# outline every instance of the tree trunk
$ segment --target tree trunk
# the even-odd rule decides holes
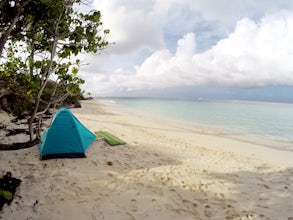
[[[58,41],[59,39],[59,23],[62,16],[62,13],[56,20],[54,31],[54,40],[52,44],[52,49],[50,57],[50,60],[43,73],[42,74],[43,76],[40,90],[38,92],[35,102],[35,106],[30,119],[29,120],[28,124],[30,136],[30,140],[33,140],[33,122],[36,117],[38,110],[42,93],[46,86],[50,76],[53,62],[54,58],[56,54]]]
[[[43,73],[45,78],[42,82],[40,90],[38,92],[35,102],[35,106],[33,111],[31,117],[28,122],[28,126],[30,135],[30,140],[31,140],[35,139],[32,137],[34,136],[33,131],[33,121],[35,120],[37,112],[38,112],[41,96],[48,82],[51,71],[52,64],[56,53],[57,43],[58,39],[56,37],[53,42],[52,48],[50,61],[46,68],[44,73]]]

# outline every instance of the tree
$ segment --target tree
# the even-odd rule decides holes
[[[22,7],[17,8],[19,21],[17,21],[14,30],[10,31],[10,37],[8,45],[7,60],[2,64],[1,68],[2,74],[9,74],[14,75],[10,72],[16,71],[17,73],[27,77],[28,90],[26,94],[33,99],[33,107],[28,120],[28,127],[30,135],[30,140],[39,139],[39,127],[33,123],[37,117],[52,105],[62,101],[71,94],[75,94],[80,93],[80,84],[85,82],[77,76],[80,64],[80,60],[76,58],[80,53],[96,53],[104,49],[108,44],[105,38],[109,33],[109,30],[102,30],[101,13],[98,11],[93,11],[87,14],[80,13],[74,10],[73,4],[81,2],[78,0],[23,0],[16,3],[22,3]],[[47,106],[40,111],[40,103],[43,101],[42,96],[47,86],[49,81],[55,81],[52,97],[46,103]],[[0,18],[3,26],[10,27],[8,20],[1,11]],[[58,88],[64,87],[63,93],[58,93]],[[20,23],[23,26],[19,27]],[[1,36],[1,39],[6,33]]]
[[[3,50],[5,45],[9,38],[12,34],[13,30],[15,30],[15,25],[16,27],[17,25],[19,31],[20,30],[24,27],[18,24],[18,26],[17,22],[21,23],[25,23],[22,21],[24,21],[26,17],[24,16],[23,11],[27,4],[31,2],[33,0],[1,0],[0,5],[0,53],[0,57],[2,56]]]

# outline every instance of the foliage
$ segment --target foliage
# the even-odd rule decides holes
[[[84,80],[78,77],[79,66],[81,65],[81,61],[76,58],[80,53],[96,53],[108,46],[108,42],[104,38],[109,34],[109,30],[102,30],[101,13],[98,11],[93,11],[87,14],[80,13],[74,10],[73,4],[80,3],[80,0],[20,0],[16,1],[4,0],[0,4],[0,25],[2,32],[0,30],[0,46],[8,42],[5,54],[6,57],[1,64],[0,73],[0,81],[5,82],[6,89],[14,94],[19,94],[28,105],[21,104],[22,108],[18,111],[28,111],[30,115],[29,120],[29,129],[32,141],[33,135],[33,122],[37,116],[45,111],[51,106],[55,106],[67,99],[71,96],[75,96],[81,93],[80,85],[84,83]],[[16,19],[12,30],[10,30],[13,19]],[[14,14],[8,14],[11,10],[15,12]],[[2,52],[0,49],[0,56]]]
[[[24,8],[33,0],[1,0],[0,3],[0,56],[1,58],[2,54],[5,44],[10,39],[18,38],[17,37],[21,32],[30,22],[32,17],[26,15],[28,14],[24,13]]]

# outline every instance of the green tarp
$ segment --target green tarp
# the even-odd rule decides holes
[[[95,134],[100,137],[104,139],[109,145],[113,146],[118,145],[123,145],[127,143],[125,142],[117,137],[116,137],[113,135],[105,131],[96,131]]]

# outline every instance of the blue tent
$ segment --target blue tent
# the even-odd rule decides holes
[[[39,145],[40,156],[41,160],[47,159],[58,158],[72,158],[85,157],[85,152],[89,146],[94,140],[97,137],[91,132],[83,125],[78,120],[71,112],[71,111],[65,108],[62,108],[55,114],[50,127],[45,130],[41,138],[41,142]]]

